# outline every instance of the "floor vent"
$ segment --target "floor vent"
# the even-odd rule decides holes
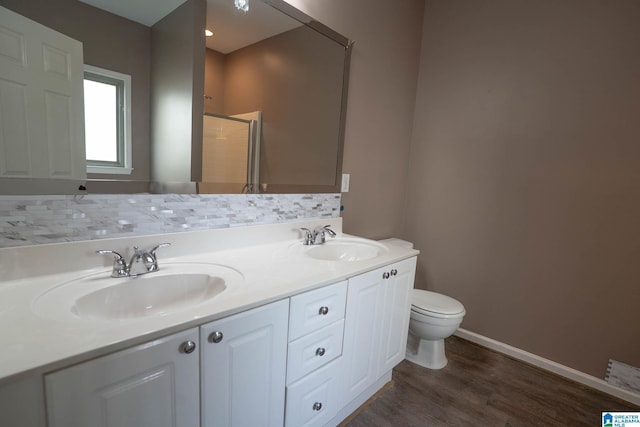
[[[621,362],[610,359],[608,365],[605,381],[610,384],[632,392],[640,393],[640,368],[635,367]]]

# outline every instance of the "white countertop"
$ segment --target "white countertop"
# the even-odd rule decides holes
[[[195,326],[260,305],[339,281],[384,265],[417,255],[419,251],[385,244],[381,255],[370,259],[350,262],[317,260],[306,255],[297,228],[329,224],[339,233],[334,242],[348,240],[374,243],[368,240],[341,234],[341,219],[325,220],[214,230],[102,241],[77,242],[72,244],[42,245],[38,247],[0,250],[0,275],[6,279],[0,283],[0,383],[20,375],[46,372]],[[87,275],[110,276],[112,259],[96,257],[95,248],[112,249],[125,252],[133,240],[142,247],[170,241],[173,247],[157,251],[160,269],[170,270],[182,263],[219,264],[236,270],[243,279],[233,283],[227,291],[212,299],[196,306],[162,315],[121,320],[80,319],[61,306],[60,316],[55,315],[56,307],[39,308],[35,301],[48,290]],[[90,267],[85,269],[73,268],[82,265]]]

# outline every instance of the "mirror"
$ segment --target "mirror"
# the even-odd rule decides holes
[[[205,129],[204,113],[225,118],[259,112],[262,121],[259,127],[260,144],[252,162],[248,158],[245,165],[258,164],[257,168],[234,176],[254,176],[255,191],[275,193],[339,192],[350,50],[349,40],[310,18],[282,0],[250,0],[250,11],[245,13],[234,9],[233,0],[177,0],[178,6],[166,6],[172,1],[152,2],[154,8],[164,5],[170,10],[160,12],[142,23],[121,17],[88,4],[92,3],[104,8],[123,7],[123,2],[111,0],[0,0],[1,5],[84,43],[84,63],[132,75],[132,146],[133,172],[128,176],[89,174],[87,184],[90,193],[163,192],[247,192],[246,184],[229,186],[201,179],[220,175],[206,168],[212,164],[204,153],[220,153],[220,148],[205,147],[203,137],[216,133]],[[157,53],[162,36],[163,45],[173,43],[175,50],[164,60],[164,67],[180,65],[190,73],[192,82],[178,81],[192,92],[176,92],[176,87],[154,83],[159,81],[157,67],[163,61]],[[178,41],[161,26],[181,13],[192,33],[178,25]],[[52,182],[31,182],[20,187],[23,194],[38,194],[61,191],[46,189]],[[215,33],[205,41],[201,36],[204,25]],[[1,179],[0,194],[18,194],[5,191],[7,179]],[[208,23],[200,22],[204,8]],[[180,119],[186,124],[181,130],[176,124]],[[163,174],[177,168],[176,174]],[[169,149],[162,148],[162,137]]]

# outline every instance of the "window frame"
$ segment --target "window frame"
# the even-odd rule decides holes
[[[133,170],[132,166],[131,127],[131,76],[121,73],[85,64],[83,80],[89,80],[102,83],[113,84],[117,89],[117,94],[118,112],[117,116],[118,128],[118,160],[113,162],[90,160],[86,159],[87,167],[87,173],[100,174],[115,174],[130,175]]]

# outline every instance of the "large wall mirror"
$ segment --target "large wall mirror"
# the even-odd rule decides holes
[[[253,192],[279,193],[340,192],[340,186],[349,64],[351,41],[280,0],[249,0],[249,11],[239,10],[232,0],[128,0],[0,0],[0,5],[81,42],[83,46],[85,64],[131,76],[131,172],[126,175],[89,172],[86,182],[0,178],[0,194],[76,193],[79,185],[85,185],[89,193],[166,192],[232,193]],[[205,28],[214,34],[204,37]]]

